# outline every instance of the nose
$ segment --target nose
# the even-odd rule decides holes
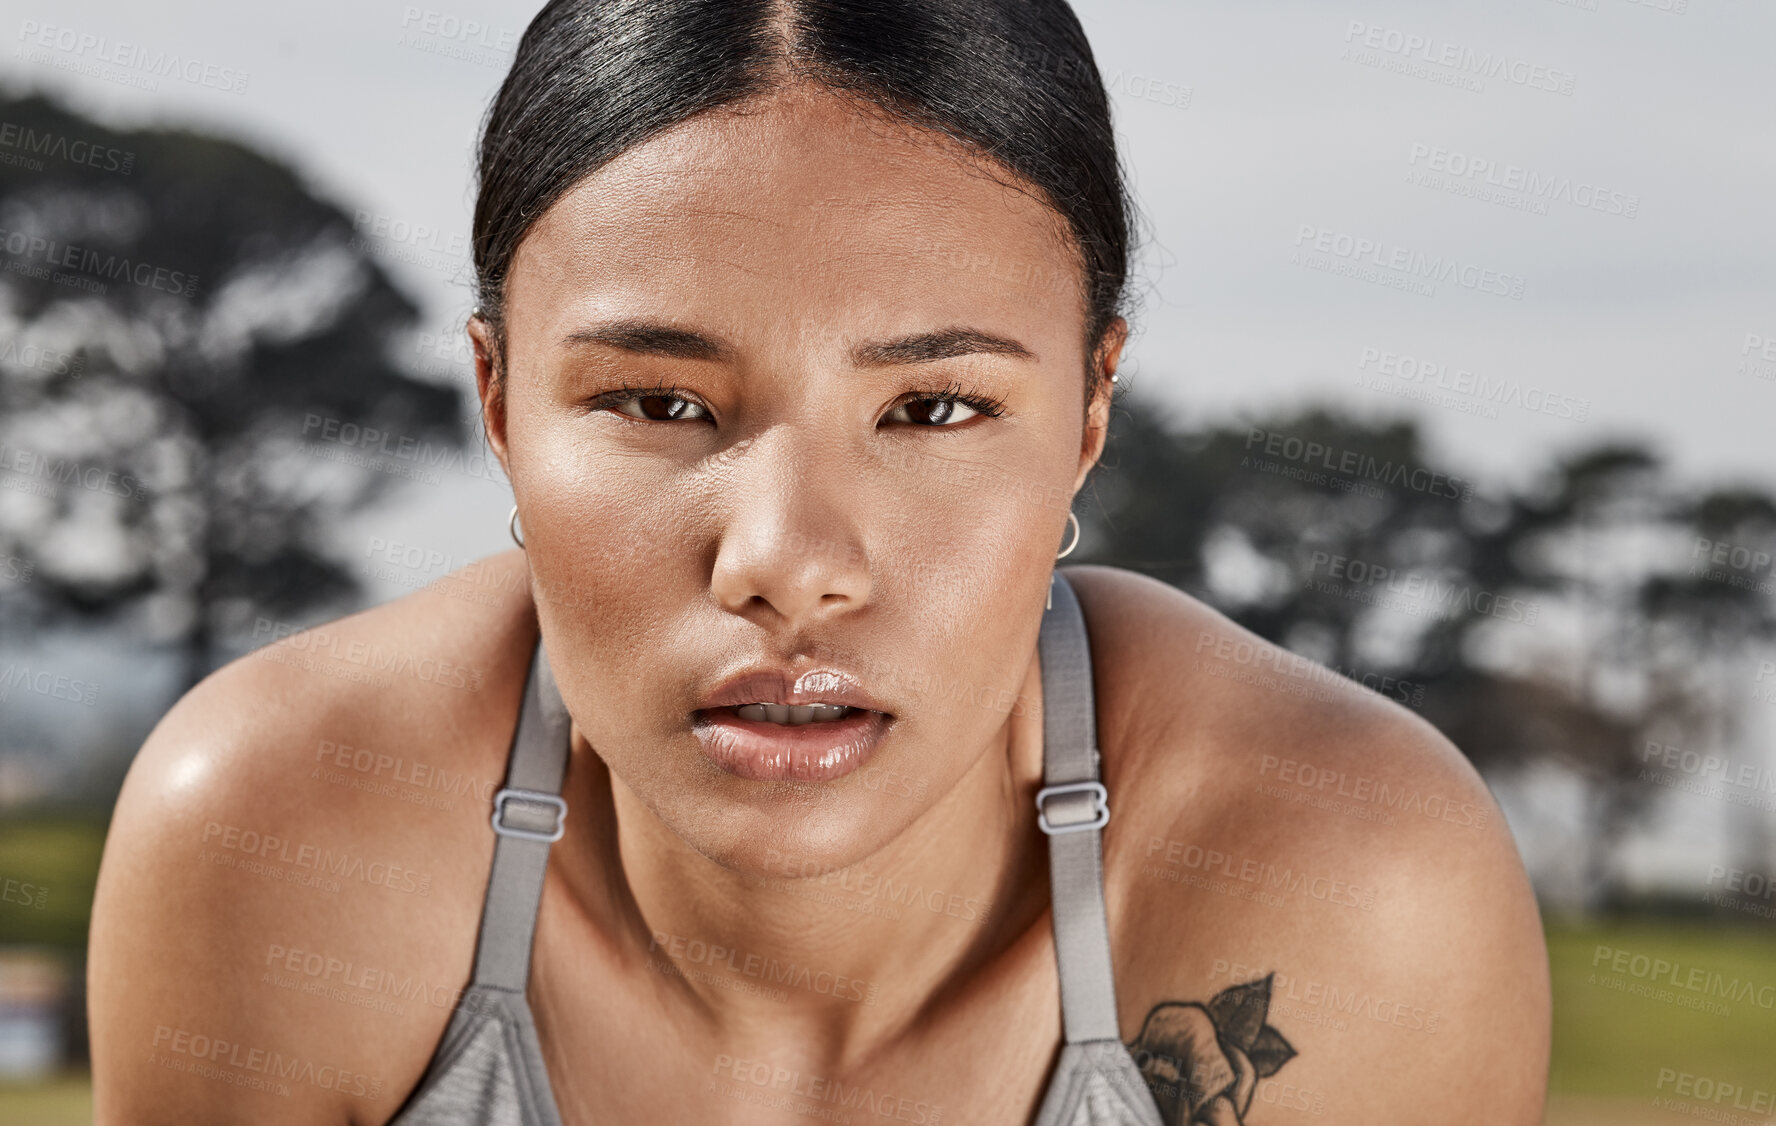
[[[794,631],[855,610],[867,603],[871,589],[870,564],[857,528],[856,498],[862,490],[846,485],[841,470],[812,451],[786,449],[787,441],[774,450],[754,446],[746,459],[754,463],[731,479],[732,500],[713,566],[711,590],[724,609],[758,623]]]

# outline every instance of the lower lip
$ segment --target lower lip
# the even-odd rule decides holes
[[[733,708],[719,708],[697,713],[693,727],[706,757],[728,773],[753,781],[831,781],[855,771],[871,756],[886,732],[889,717],[877,711],[857,710],[836,721],[793,726],[740,719]]]

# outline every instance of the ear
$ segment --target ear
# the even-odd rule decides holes
[[[1094,353],[1088,378],[1091,382],[1092,392],[1087,404],[1079,461],[1073,490],[1076,494],[1090,471],[1100,459],[1106,443],[1114,386],[1110,378],[1116,374],[1124,346],[1127,342],[1129,326],[1124,318],[1116,317],[1108,325]]]
[[[477,310],[469,319],[466,330],[473,346],[477,392],[481,404],[484,430],[489,446],[497,458],[506,477],[510,481],[510,468],[507,460],[505,394],[505,374],[501,360],[502,347],[496,328]]]

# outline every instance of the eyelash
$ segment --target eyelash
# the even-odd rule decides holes
[[[972,393],[952,379],[942,391],[921,391],[912,393],[895,402],[895,408],[917,401],[946,401],[963,405],[985,417],[1000,417],[1004,412],[1004,400],[997,397]],[[931,429],[939,429],[947,427],[925,427]]]
[[[1001,417],[1005,408],[1004,400],[998,397],[972,393],[952,379],[942,390],[913,392],[895,401],[890,410],[921,401],[958,403],[985,417]],[[588,410],[597,411],[640,399],[652,397],[680,399],[694,404],[707,412],[707,406],[677,389],[661,383],[650,385],[626,385],[601,393],[593,398],[588,405]],[[951,427],[925,425],[924,429],[942,429]]]

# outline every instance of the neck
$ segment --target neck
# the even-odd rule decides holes
[[[1042,783],[1041,709],[1008,716],[964,776],[889,843],[847,867],[825,871],[776,854],[767,874],[739,873],[703,857],[656,817],[620,780],[598,771],[615,829],[607,835],[610,935],[629,934],[655,974],[720,1036],[743,1035],[742,1029],[805,1030],[840,1058],[864,1058],[914,1025],[937,993],[960,994],[975,972],[1043,917],[1048,900],[1044,841],[1034,828],[1033,794]],[[1022,699],[1041,701],[1040,666],[1032,653]]]

